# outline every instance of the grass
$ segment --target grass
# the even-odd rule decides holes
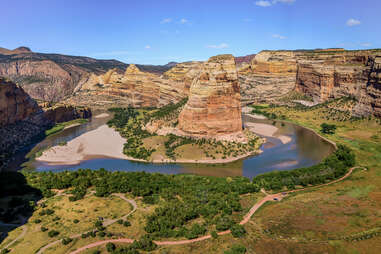
[[[49,129],[45,131],[45,135],[48,136],[59,133],[60,132],[66,128],[64,127],[67,127],[71,125],[78,124],[82,124],[88,122],[88,120],[86,119],[74,119],[76,120],[67,121],[69,122],[58,123],[50,129]]]
[[[105,198],[96,197],[91,195],[84,199],[73,202],[69,201],[67,196],[56,196],[45,200],[46,208],[38,208],[29,219],[27,225],[29,229],[23,240],[12,246],[12,253],[33,253],[46,244],[52,241],[94,229],[94,222],[100,217],[107,219],[112,219],[121,217],[131,211],[131,205],[118,197],[112,196]],[[91,241],[92,239],[79,239],[66,246],[59,244],[45,253],[66,253],[68,248],[76,245],[80,246],[84,245],[87,241]],[[0,245],[3,246],[11,239],[15,239],[21,231],[21,227],[10,232],[9,237]],[[39,214],[42,209],[51,209],[55,211],[53,215],[48,215],[40,216]],[[61,232],[57,237],[51,238],[47,237],[48,231],[54,230]],[[41,232],[41,226],[48,228],[47,232]],[[39,218],[42,222],[37,225],[34,221]],[[76,219],[80,221],[77,223],[72,222]],[[55,221],[56,216],[61,219]]]

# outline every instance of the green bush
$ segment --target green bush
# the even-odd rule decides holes
[[[55,230],[52,230],[48,232],[48,236],[51,237],[51,238],[59,235],[59,232]]]
[[[246,251],[246,247],[241,245],[235,244],[230,248],[230,249],[225,251],[224,254],[245,254],[247,250]]]
[[[126,220],[126,221],[123,222],[123,224],[126,228],[127,227],[131,226],[131,223],[130,222]]]
[[[336,125],[326,124],[328,123],[322,123],[321,126],[321,132],[325,134],[334,134],[336,130],[337,126],[336,128]]]
[[[74,223],[76,224],[80,222],[79,221],[78,219],[74,219],[73,222]]]
[[[74,240],[70,238],[63,238],[62,240],[62,244],[66,245],[72,242]]]
[[[231,232],[234,237],[239,238],[237,237],[242,237],[246,234],[246,230],[245,229],[242,225],[238,224],[236,224],[231,227]]]
[[[38,224],[42,222],[41,219],[35,219],[34,222],[36,224]]]
[[[116,248],[115,244],[109,242],[109,243],[106,244],[106,248],[109,253],[112,253]]]
[[[211,234],[212,238],[217,239],[218,237],[218,235],[216,231],[212,231]]]
[[[42,226],[41,229],[42,232],[45,232],[49,229],[47,228]]]

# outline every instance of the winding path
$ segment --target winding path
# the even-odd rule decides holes
[[[315,186],[294,190],[273,194],[267,194],[264,190],[262,191],[266,196],[254,205],[244,217],[242,221],[238,224],[242,225],[246,224],[251,218],[256,211],[264,204],[269,201],[275,201],[273,200],[279,201],[288,194],[303,191],[303,190],[317,188],[333,184],[343,180],[350,176],[355,169],[362,169],[366,170],[365,167],[356,166],[349,169],[349,171],[342,177],[331,182]],[[88,249],[96,247],[104,244],[111,243],[133,243],[135,239],[124,238],[119,239],[113,239],[98,241],[82,247],[70,253],[71,254],[77,254]],[[190,240],[168,241],[154,241],[154,243],[160,246],[167,245],[177,245],[188,244],[203,241],[212,238],[211,234]],[[231,233],[230,229],[217,234],[219,235],[225,235]]]
[[[120,218],[115,219],[111,220],[108,220],[103,223],[103,226],[106,227],[111,225],[115,223],[119,220],[121,219],[125,220],[128,216],[135,212],[137,208],[137,204],[136,204],[135,200],[130,199],[132,200],[126,198],[123,194],[118,193],[114,193],[113,196],[116,196],[127,202],[131,204],[133,208],[129,213]],[[61,242],[62,240],[63,239],[59,239],[44,246],[37,251],[36,254],[41,254],[46,250],[51,247]],[[83,233],[80,233],[69,237],[72,239],[80,238],[81,237]],[[86,231],[88,232],[83,232],[85,233],[92,232],[90,231]]]

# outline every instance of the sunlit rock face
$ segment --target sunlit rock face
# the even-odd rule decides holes
[[[353,110],[354,115],[360,116],[369,115],[381,116],[381,69],[381,51],[373,50],[365,50],[363,51],[346,51],[330,53],[322,52],[308,55],[304,55],[302,59],[298,61],[298,69],[296,79],[296,90],[312,97],[317,102],[323,102],[332,99],[343,97],[350,97],[356,99],[357,103]]]
[[[184,82],[175,82],[169,79],[165,79],[156,74],[141,71],[137,66],[131,63],[122,75],[116,69],[112,69],[102,75],[91,75],[87,81],[79,87],[74,96],[67,100],[70,104],[86,106],[98,106],[102,107],[119,106],[131,106],[136,108],[145,107],[159,107],[171,103],[175,103],[188,96],[184,91]]]
[[[188,62],[176,64],[173,68],[166,72],[162,75],[163,78],[171,81],[183,88],[183,93],[187,95],[189,94],[190,87],[193,81],[200,73],[202,65],[202,62],[198,62],[194,61],[195,62]]]
[[[248,66],[239,67],[238,75],[241,88],[241,99],[243,104],[263,102],[268,102],[277,101],[277,99],[285,95],[294,89],[296,80],[296,76],[297,64],[295,54],[293,51],[262,51],[253,58]]]
[[[234,57],[231,55],[220,55],[212,57],[206,62],[202,66],[200,74],[193,82],[190,88],[190,92],[188,101],[179,116],[179,129],[185,133],[197,136],[215,136],[234,133],[242,131],[241,107],[240,100],[241,102],[240,90]]]

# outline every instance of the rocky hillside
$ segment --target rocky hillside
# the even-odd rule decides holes
[[[332,99],[342,97],[349,97],[353,98],[358,102],[354,109],[354,114],[358,116],[373,114],[377,116],[381,116],[381,76],[380,72],[381,54],[381,50],[365,50],[361,51],[326,51],[298,53],[296,57],[298,58],[298,67],[296,79],[296,90],[312,97],[314,101],[320,103]]]
[[[179,115],[179,129],[187,134],[198,136],[215,136],[236,133],[242,131],[242,126],[240,98],[240,90],[234,57],[231,55],[218,55],[220,56],[211,57],[207,62],[202,65],[200,74],[194,81],[190,88],[189,100]]]
[[[86,82],[92,74],[98,75],[106,73],[109,69],[114,69],[121,74],[129,65],[115,60],[99,60],[87,57],[62,55],[58,54],[50,54],[36,53],[25,47],[21,47],[14,50],[0,48],[0,75],[10,79],[23,87],[25,91],[35,99],[46,101],[59,101],[66,97],[71,96],[75,88],[79,85]],[[157,73],[162,73],[170,69],[170,66],[141,65],[140,68],[145,71]]]
[[[86,108],[81,108],[65,105],[57,105],[53,107],[42,108],[21,87],[10,81],[4,78],[0,77],[0,164],[0,171],[7,168],[8,163],[17,152],[26,147],[35,141],[44,136],[44,131],[58,122],[68,121],[79,118],[87,118],[91,116],[91,111]]]
[[[254,102],[269,102],[274,101],[288,93],[294,89],[296,80],[296,60],[291,52],[273,51],[262,51],[253,58],[249,65],[240,68],[238,74],[241,87],[241,91],[242,103],[246,104]]]
[[[3,126],[15,123],[19,121],[26,120],[31,116],[40,113],[42,110],[32,98],[20,87],[16,85],[12,82],[4,78],[0,77],[0,126]]]
[[[176,103],[187,96],[184,82],[176,82],[168,78],[164,78],[155,74],[141,71],[137,66],[131,64],[122,75],[116,69],[112,69],[104,74],[98,75],[92,74],[87,81],[76,88],[74,95],[65,102],[70,104],[97,107],[128,106],[137,107],[159,107],[171,103]]]

